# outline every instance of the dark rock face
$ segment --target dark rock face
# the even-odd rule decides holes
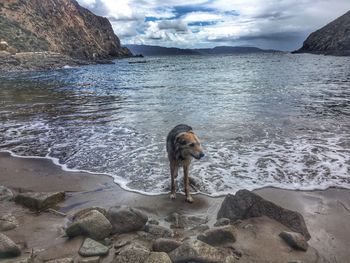
[[[80,6],[75,0],[34,0],[30,1],[22,0],[14,0],[12,1],[6,1],[0,5],[0,25],[5,29],[0,31],[0,39],[7,41],[9,45],[15,47],[18,52],[35,51],[49,51],[61,53],[76,58],[90,60],[96,60],[114,57],[121,57],[130,56],[131,52],[127,49],[122,47],[118,38],[114,33],[110,23],[107,18],[101,17]]]
[[[10,238],[5,235],[0,233],[0,259],[2,258],[19,256],[21,253],[20,249],[19,248]]]
[[[148,216],[143,213],[140,211],[127,207],[113,207],[109,209],[107,213],[107,217],[111,223],[113,227],[113,233],[124,233],[141,230],[145,225],[148,220]]]
[[[271,218],[277,221],[286,226],[292,230],[301,234],[308,240],[311,238],[307,228],[303,217],[300,213],[290,210],[284,208],[264,199],[258,195],[254,193],[247,190],[240,190],[234,195],[228,194],[225,198],[222,204],[218,213],[217,218],[229,218],[233,222],[240,219],[246,219],[252,217],[266,216]]]
[[[332,55],[343,55],[350,56],[350,10],[347,13],[328,24],[322,28],[312,33],[304,42],[302,48],[301,48],[293,53],[310,53]]]

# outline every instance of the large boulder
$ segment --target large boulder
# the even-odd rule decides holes
[[[252,217],[266,216],[271,218],[277,221],[286,226],[292,230],[301,234],[308,240],[311,238],[305,223],[303,216],[298,212],[286,209],[264,199],[258,195],[250,191],[246,190],[240,190],[234,195],[228,194],[225,198],[223,202],[217,215],[217,218],[229,218],[233,222],[240,219],[246,219]]]
[[[236,230],[234,226],[229,225],[227,226],[217,227],[210,229],[207,230],[197,236],[197,239],[202,241],[210,245],[216,246],[217,245],[221,245],[227,243],[232,243],[236,241]]]
[[[33,210],[42,211],[56,206],[57,204],[65,199],[65,192],[24,192],[26,193],[21,193],[16,196],[14,201],[25,206]]]
[[[11,201],[13,199],[14,195],[10,189],[4,186],[0,186],[0,201]]]
[[[199,240],[187,240],[180,246],[168,254],[171,259],[173,263],[188,262],[214,263],[221,263],[226,261],[227,255],[221,251],[216,248],[209,245]]]
[[[174,239],[162,238],[157,238],[153,243],[152,247],[153,251],[159,252],[163,252],[168,253],[179,247],[182,243],[181,242]]]
[[[12,215],[10,214],[6,214],[8,215],[1,216],[0,219],[0,231],[7,231],[16,228],[18,226],[18,222],[16,218]]]
[[[19,248],[10,238],[5,235],[1,233],[0,234],[0,258],[13,257],[19,256],[21,253],[20,249]]]
[[[308,244],[304,237],[304,236],[299,233],[286,231],[284,231],[279,234],[279,235],[287,244],[293,248],[298,250],[307,251],[308,247]]]
[[[80,235],[86,236],[96,240],[101,240],[109,236],[112,230],[112,225],[105,216],[96,210],[91,210],[81,215],[66,229],[66,233],[68,237],[74,237]]]
[[[109,248],[94,240],[89,238],[86,238],[83,243],[79,250],[79,254],[82,256],[86,257],[97,256],[104,256],[108,254]]]
[[[141,212],[141,211],[128,207],[113,207],[109,209],[107,213],[107,217],[111,223],[113,227],[113,233],[124,233],[141,230],[145,225],[148,220],[148,216]]]

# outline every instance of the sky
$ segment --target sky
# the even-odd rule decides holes
[[[108,18],[115,32],[123,44],[142,44],[184,48],[203,48],[219,46],[254,46],[267,49],[292,50],[298,49],[309,34],[323,26],[350,10],[350,0],[208,0],[96,0],[78,0],[79,4],[87,8],[94,13]]]

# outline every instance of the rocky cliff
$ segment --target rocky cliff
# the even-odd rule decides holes
[[[75,58],[90,60],[96,60],[117,57],[123,57],[131,55],[130,51],[126,48],[121,47],[120,41],[114,33],[110,23],[107,18],[101,17],[80,6],[75,0],[2,0],[0,3],[0,39],[5,41],[19,52],[38,51],[48,51],[61,53],[69,56]]]
[[[332,55],[350,55],[350,10],[348,12],[320,29],[314,32],[307,38],[303,44],[302,48],[294,52],[297,53],[310,53]]]

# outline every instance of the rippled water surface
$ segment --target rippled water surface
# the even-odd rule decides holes
[[[7,150],[22,156],[37,156],[53,158],[65,168],[110,174],[124,188],[153,194],[169,191],[169,170],[165,147],[165,138],[170,129],[181,122],[191,125],[202,141],[207,156],[200,161],[194,161],[190,171],[195,190],[212,195],[218,195],[244,188],[252,189],[268,186],[274,186],[291,189],[321,189],[331,186],[350,187],[350,58],[307,55],[274,54],[238,56],[195,56],[153,57],[119,60],[113,65],[103,65],[64,69],[54,71],[10,74],[0,76],[0,150]],[[133,63],[141,60],[147,63]]]

